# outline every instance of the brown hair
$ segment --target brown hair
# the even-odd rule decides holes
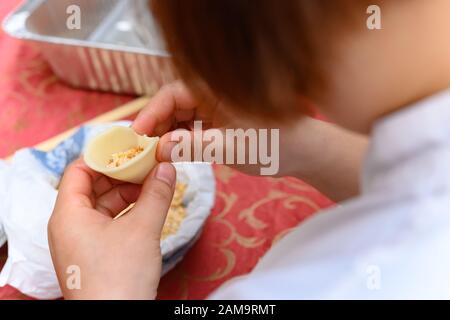
[[[349,13],[355,12],[355,7],[362,8],[362,0],[257,0],[151,0],[151,5],[153,13],[160,25],[169,51],[173,56],[174,64],[181,77],[194,92],[201,93],[205,86],[234,110],[271,119],[285,119],[292,118],[294,112],[309,112],[307,104],[300,104],[300,96],[306,101],[320,91],[326,89],[326,63],[330,58],[334,40],[341,24],[348,24]]]

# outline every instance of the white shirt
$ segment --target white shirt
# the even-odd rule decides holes
[[[276,244],[261,260],[249,275],[233,279],[211,295],[211,299],[420,299],[437,298],[450,299],[450,91],[446,91],[400,111],[381,120],[375,125],[368,154],[363,169],[361,195],[333,209],[317,214]]]

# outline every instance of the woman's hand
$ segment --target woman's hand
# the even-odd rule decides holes
[[[366,149],[368,141],[366,137],[347,131],[332,124],[304,116],[291,124],[280,127],[279,164],[279,171],[277,176],[295,176],[309,183],[331,198],[336,201],[344,200],[357,194],[359,189],[359,174],[361,165]],[[147,107],[142,110],[134,122],[133,127],[138,133],[161,136],[157,151],[157,157],[159,161],[171,162],[172,149],[178,144],[170,138],[173,130],[179,128],[187,128],[186,124],[195,120],[203,120],[207,128],[243,127],[247,125],[243,123],[236,124],[236,119],[231,122],[229,118],[224,121],[223,112],[224,106],[218,103],[211,107],[197,101],[185,86],[180,81],[162,88],[152,99]],[[247,174],[259,174],[260,165],[233,165],[231,166]],[[253,121],[252,126],[259,127]],[[206,147],[203,142],[197,144]],[[223,154],[227,152],[226,147]]]
[[[199,146],[202,150],[210,143],[198,139],[207,135],[208,130],[210,134],[214,129],[214,136],[220,135],[221,137],[225,137],[225,129],[239,128],[246,129],[250,127],[257,129],[257,123],[246,120],[241,120],[236,117],[232,118],[222,103],[218,100],[213,100],[210,93],[208,101],[198,101],[182,82],[178,81],[171,84],[166,85],[160,89],[145,108],[139,113],[132,126],[137,133],[161,137],[157,150],[156,156],[159,161],[173,162],[177,160],[172,157],[172,152],[175,147],[180,141],[172,135],[175,130],[180,129],[190,130],[190,143],[192,151],[190,161],[198,161],[194,156],[194,145]],[[246,164],[228,163],[226,164],[247,174],[258,175],[262,164]],[[202,122],[203,135],[194,135],[192,130],[194,121],[200,121]],[[236,143],[231,151],[228,145],[224,145],[223,155],[229,153],[237,154],[237,148],[242,147]],[[248,148],[244,150],[248,155]],[[182,145],[186,145],[185,140]]]
[[[48,235],[51,254],[62,291],[66,299],[155,299],[161,272],[160,234],[171,202],[176,181],[176,173],[174,167],[167,163],[160,163],[147,178],[143,186],[117,182],[89,169],[82,160],[77,160],[66,171],[61,183],[54,211],[48,226]],[[133,202],[137,203],[130,212],[116,220],[112,219]]]

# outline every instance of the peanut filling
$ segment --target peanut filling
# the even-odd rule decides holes
[[[144,148],[140,146],[136,147],[134,147],[128,150],[122,152],[118,152],[111,155],[110,159],[108,160],[107,167],[110,168],[115,168],[120,166],[129,161],[135,157],[142,152],[143,152]]]
[[[174,196],[171,203],[162,232],[161,239],[164,239],[171,235],[177,233],[182,222],[186,216],[186,210],[182,202],[187,186],[186,184],[181,183],[177,183],[175,189]]]

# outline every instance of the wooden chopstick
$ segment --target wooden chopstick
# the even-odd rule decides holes
[[[150,97],[141,97],[130,102],[113,110],[98,116],[80,125],[68,130],[49,139],[34,146],[34,148],[44,151],[48,151],[54,148],[61,142],[69,137],[78,129],[83,125],[90,124],[97,124],[109,122],[118,121],[126,118],[138,112],[148,104]],[[13,154],[6,158],[6,160],[11,160]]]

